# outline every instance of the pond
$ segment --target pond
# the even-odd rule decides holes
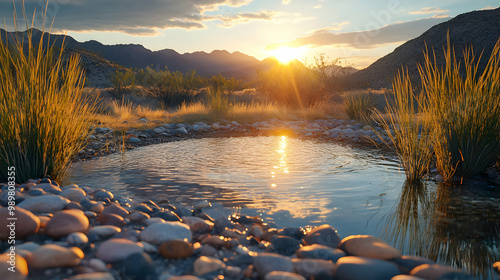
[[[376,151],[349,147],[334,143],[300,139],[283,136],[260,137],[207,138],[173,142],[137,148],[124,154],[115,154],[92,160],[73,164],[65,181],[110,190],[116,195],[129,196],[135,199],[169,199],[172,203],[180,202],[192,204],[199,200],[209,200],[214,206],[206,212],[213,216],[226,215],[235,212],[264,218],[266,222],[273,222],[279,227],[299,227],[329,224],[336,228],[341,238],[355,234],[368,234],[373,235],[400,249],[406,254],[415,254],[434,259],[443,264],[457,265],[476,275],[483,275],[486,279],[490,278],[492,263],[498,259],[498,242],[500,230],[500,194],[496,190],[483,185],[460,188],[441,186],[428,182],[419,186],[404,185],[405,177],[395,158]]]

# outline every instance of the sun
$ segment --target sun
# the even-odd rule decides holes
[[[283,47],[273,51],[273,55],[283,64],[287,64],[291,61],[298,58],[302,53],[302,49],[298,48]]]

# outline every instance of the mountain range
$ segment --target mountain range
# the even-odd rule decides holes
[[[79,42],[70,36],[51,34],[49,42],[59,46],[64,42],[67,51],[81,54],[89,85],[97,87],[105,87],[110,86],[109,78],[117,69],[130,68],[144,68],[148,66],[162,70],[166,67],[172,71],[188,72],[195,69],[199,75],[212,76],[220,73],[228,77],[235,77],[248,81],[253,79],[257,70],[267,71],[279,63],[275,58],[268,58],[261,61],[251,56],[238,52],[230,53],[224,50],[215,50],[210,53],[198,52],[181,54],[171,49],[152,51],[141,45],[133,44],[106,45],[94,40],[83,42]],[[500,8],[489,10],[474,11],[462,14],[431,28],[418,37],[408,41],[397,48],[389,54],[379,59],[368,67],[358,71],[351,68],[343,70],[334,65],[330,71],[348,73],[345,79],[345,88],[379,88],[383,87],[390,88],[394,75],[403,67],[407,69],[414,82],[418,85],[419,79],[417,64],[425,61],[423,52],[426,47],[431,51],[435,50],[437,64],[442,65],[444,61],[443,49],[446,45],[448,32],[455,50],[457,59],[463,59],[462,49],[472,46],[477,55],[482,51],[484,54],[478,71],[483,69],[495,44],[500,37]],[[7,38],[15,37],[20,38],[27,36],[27,32],[6,32],[0,29],[0,38],[5,42],[7,33]],[[32,34],[34,43],[39,42],[42,32],[34,29]]]

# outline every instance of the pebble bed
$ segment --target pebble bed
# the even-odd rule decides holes
[[[7,225],[10,216],[6,196],[8,186],[2,186],[0,216],[0,233],[1,245],[0,278],[5,280],[34,279],[38,280],[83,279],[103,280],[112,279],[159,279],[163,280],[234,279],[296,280],[315,279],[391,279],[395,280],[412,279],[474,279],[457,269],[436,264],[431,260],[415,256],[407,256],[377,238],[367,235],[348,236],[341,239],[334,227],[327,225],[311,228],[279,228],[256,217],[233,215],[214,219],[203,211],[211,206],[209,202],[201,201],[193,205],[171,205],[168,200],[138,202],[126,197],[116,197],[108,191],[74,184],[62,187],[58,183],[46,178],[33,180],[16,186],[15,197],[16,206],[14,211],[16,220],[15,244],[9,244],[10,231]],[[15,252],[15,272],[8,271],[11,252]]]

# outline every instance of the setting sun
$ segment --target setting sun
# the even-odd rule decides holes
[[[277,49],[272,52],[273,54],[281,63],[286,64],[295,59],[299,58],[303,51],[301,48],[295,48],[283,47],[278,49]]]

